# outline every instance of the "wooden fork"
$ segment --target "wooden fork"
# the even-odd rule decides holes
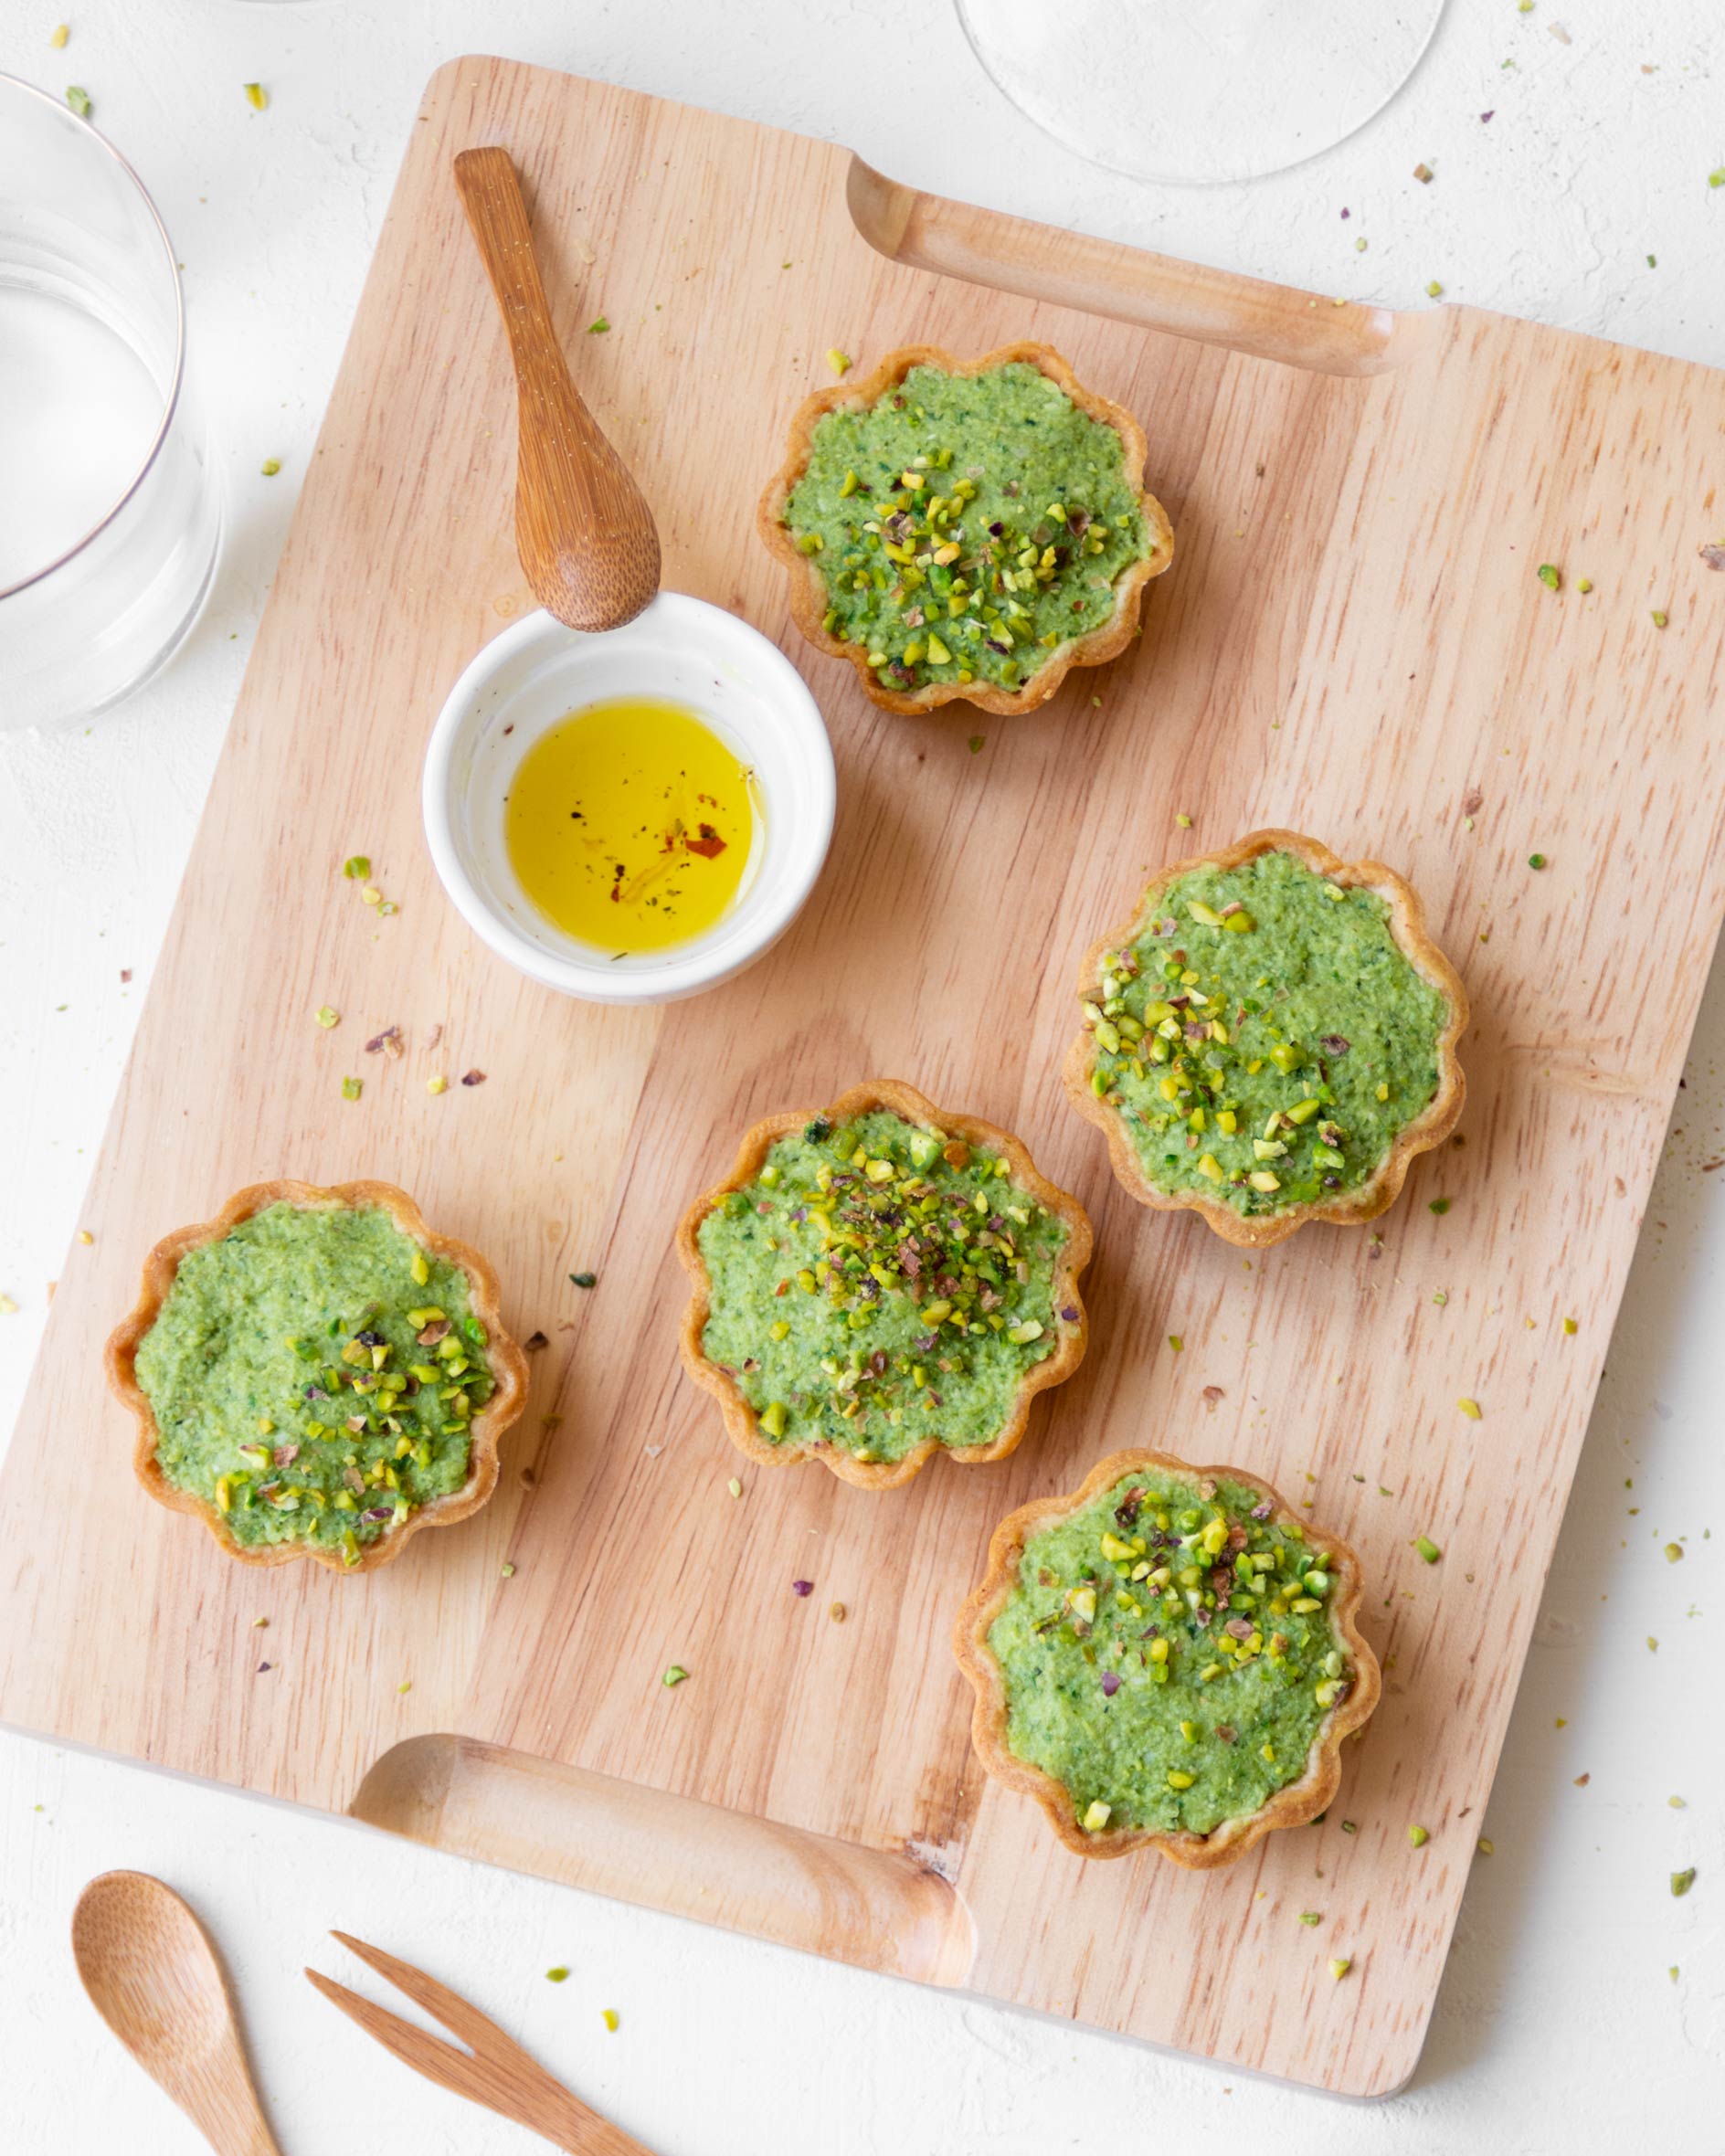
[[[470,2046],[467,2051],[447,2043],[308,1967],[303,1973],[316,1989],[401,2061],[428,2078],[535,2131],[574,2156],[651,2156],[643,2146],[597,2114],[555,2079],[496,2024],[461,1997],[412,1965],[338,1930],[331,1935]]]

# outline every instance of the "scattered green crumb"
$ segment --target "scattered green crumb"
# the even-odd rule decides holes
[[[74,113],[82,118],[89,118],[92,111],[92,101],[85,90],[79,86],[73,85],[67,88],[65,94],[66,102]]]
[[[341,1093],[344,1099],[349,1101],[357,1101],[361,1097],[363,1090],[363,1082],[358,1077],[347,1076],[342,1080]]]
[[[979,753],[985,745],[985,736],[981,735],[973,735],[968,739],[968,745],[970,754],[975,755]]]
[[[597,1284],[597,1275],[592,1270],[569,1274],[568,1277],[571,1283],[579,1288],[591,1290]]]
[[[243,84],[244,94],[249,104],[256,111],[261,111],[267,108],[269,101],[268,93],[260,83],[255,81]]]
[[[326,1004],[320,1007],[314,1015],[316,1025],[325,1030],[332,1029],[340,1022],[340,1014],[332,1007]]]
[[[1686,1800],[1677,1794],[1667,1798],[1667,1805],[1674,1809],[1687,1809]]]
[[[1663,629],[1668,625],[1668,615],[1665,610],[1659,609],[1652,610],[1651,618],[1656,629]]]
[[[1678,1979],[1679,1970],[1677,1965],[1670,1965],[1667,1971],[1669,1979],[1675,1983]]]
[[[279,474],[281,469],[280,460],[273,457],[264,460],[260,466],[261,476],[272,477]]]
[[[1646,1635],[1646,1643],[1650,1652],[1657,1652],[1659,1643],[1657,1637],[1654,1635]]]
[[[1566,1316],[1562,1321],[1562,1330],[1566,1336],[1573,1336],[1579,1331],[1578,1321],[1573,1317]]]
[[[505,1579],[515,1577],[516,1566],[511,1561],[505,1561],[501,1568],[501,1576]]]
[[[666,1688],[672,1688],[687,1680],[689,1674],[682,1665],[672,1665],[665,1670],[661,1682]]]
[[[611,326],[607,317],[601,314],[587,325],[587,334],[600,334],[609,333]]]
[[[1495,1844],[1489,1838],[1482,1836],[1477,1839],[1476,1847],[1480,1855],[1489,1856],[1495,1853]]]
[[[1429,281],[1425,289],[1427,296],[1433,299],[1436,299],[1442,297],[1445,289],[1441,282],[1434,280]]]
[[[1675,1563],[1681,1560],[1685,1554],[1681,1546],[1676,1542],[1669,1542],[1665,1547],[1664,1553],[1668,1563]]]
[[[1357,1823],[1345,1819],[1339,1823],[1340,1831],[1347,1834],[1352,1834],[1358,1832]]]
[[[1593,588],[1593,580],[1588,577],[1584,576],[1578,579],[1576,586],[1577,592],[1582,595],[1590,594]]]
[[[343,876],[349,880],[368,881],[372,872],[370,858],[360,853],[348,858],[343,864]]]
[[[404,1695],[410,1691],[412,1687],[412,1679],[404,1679],[397,1686],[397,1694]]]
[[[1347,1976],[1352,1966],[1351,1957],[1338,1957],[1330,1960],[1328,1963],[1329,1974],[1333,1980],[1339,1981]]]
[[[1657,268],[1656,255],[1650,253],[1646,258],[1646,265],[1650,268]]]
[[[1708,184],[1710,188],[1718,188],[1725,185],[1725,166],[1711,171],[1708,177]]]
[[[1433,1304],[1439,1307],[1445,1307],[1449,1300],[1447,1291],[1440,1289],[1434,1293],[1432,1298]]]
[[[1470,1420],[1477,1421],[1482,1419],[1482,1411],[1478,1402],[1469,1397],[1462,1397],[1457,1400],[1457,1407],[1462,1413]]]
[[[1183,1350],[1183,1340],[1181,1337],[1170,1334],[1168,1337],[1169,1345],[1173,1353],[1178,1354]]]
[[[739,1478],[734,1476],[729,1479],[727,1485],[728,1493],[734,1499],[742,1497],[743,1486]]]
[[[1697,1876],[1696,1867],[1691,1866],[1683,1870],[1672,1873],[1670,1876],[1670,1892],[1674,1897],[1682,1897],[1689,1892]]]
[[[1546,856],[1541,852],[1536,852],[1529,856],[1528,864],[1530,869],[1537,872],[1544,870],[1548,864]]]
[[[1414,1546],[1421,1559],[1429,1565],[1438,1561],[1442,1554],[1440,1548],[1426,1536],[1423,1535],[1417,1538]]]
[[[1548,562],[1540,565],[1537,571],[1538,579],[1548,588],[1554,591],[1561,587],[1561,572],[1556,565]]]
[[[1408,1826],[1407,1838],[1412,1847],[1417,1849],[1424,1845],[1429,1839],[1428,1830],[1421,1825],[1416,1824]]]
[[[828,366],[836,376],[841,376],[848,372],[852,363],[849,355],[836,347],[828,349],[825,356]]]
[[[1435,1215],[1442,1216],[1447,1213],[1451,1207],[1452,1201],[1448,1197],[1440,1197],[1430,1201],[1428,1210]]]
[[[1366,237],[1362,236],[1356,238],[1354,242],[1355,252],[1367,252],[1368,243]]]
[[[441,1074],[435,1074],[426,1081],[426,1091],[434,1096],[442,1094],[448,1088],[448,1076]]]
[[[56,26],[50,34],[49,40],[50,47],[56,49],[65,48],[69,37],[69,26],[64,23]]]
[[[559,1984],[566,1981],[570,1972],[566,1965],[556,1965],[545,1971],[546,1981]]]
[[[609,2007],[601,2011],[601,2018],[608,2032],[616,2033],[619,2025],[619,2017],[617,2010]]]
[[[1307,1910],[1300,1913],[1298,1920],[1302,1926],[1315,1927],[1322,1920],[1320,1912]]]

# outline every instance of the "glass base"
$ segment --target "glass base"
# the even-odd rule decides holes
[[[1181,184],[1219,184],[1264,176],[1306,161],[1347,138],[1383,109],[1418,66],[1443,15],[1444,0],[955,0],[961,23],[987,72],[1015,106],[1046,132],[1090,161],[1146,179]]]

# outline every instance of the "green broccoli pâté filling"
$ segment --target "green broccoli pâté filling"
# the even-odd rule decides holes
[[[1025,1371],[1052,1353],[1080,1311],[1054,1305],[1057,1260],[1068,1236],[1065,1224],[1012,1180],[1006,1158],[884,1111],[872,1111],[841,1126],[822,1117],[773,1144],[757,1177],[705,1216],[696,1238],[710,1278],[710,1309],[702,1341],[706,1358],[734,1376],[768,1443],[831,1445],[862,1462],[894,1462],[930,1438],[954,1449],[991,1443],[1011,1417]]]
[[[1005,1684],[1009,1749],[1063,1785],[1085,1832],[1112,1828],[1208,1834],[1227,1820],[1248,1817],[1303,1772],[1324,1717],[1349,1692],[1353,1673],[1328,1615],[1334,1578],[1296,1522],[1275,1522],[1261,1492],[1248,1485],[1180,1480],[1154,1472],[1128,1474],[1075,1512],[1027,1537],[1011,1591],[987,1635]]]
[[[920,365],[873,407],[829,412],[814,426],[807,469],[789,494],[783,518],[798,546],[818,567],[827,589],[826,633],[861,647],[887,686],[908,692],[930,683],[980,682],[1017,689],[1060,647],[1103,624],[1113,614],[1117,576],[1151,550],[1139,499],[1126,481],[1119,433],[1082,410],[1036,366],[1018,361],[970,377]]]
[[[136,1376],[157,1421],[157,1459],[164,1479],[213,1503],[236,1542],[249,1546],[300,1541],[333,1546],[350,1562],[420,1506],[463,1487],[469,1474],[471,1419],[494,1390],[484,1326],[471,1314],[465,1273],[419,1248],[382,1209],[301,1208],[282,1201],[235,1225],[223,1238],[188,1252],[136,1357]]]
[[[1106,958],[1084,1012],[1092,1041],[1090,1091],[1121,1116],[1147,1178],[1163,1191],[1204,1193],[1251,1217],[1338,1197],[1375,1174],[1396,1136],[1432,1102],[1439,1081],[1438,1042],[1448,1019],[1447,998],[1415,968],[1392,935],[1388,904],[1372,891],[1333,883],[1290,853],[1274,851],[1232,870],[1200,869],[1166,887],[1133,942]]]

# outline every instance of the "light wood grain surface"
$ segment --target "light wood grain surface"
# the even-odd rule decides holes
[[[745,1814],[811,1883],[798,1942],[885,1966],[866,1915],[819,1921],[823,1851],[853,1848],[842,1887],[927,1926],[916,1973],[1355,2095],[1394,2087],[1416,2058],[1721,911],[1719,584],[1703,566],[1725,380],[1704,370],[1464,310],[1313,335],[1318,301],[1144,261],[1074,248],[1079,298],[1127,322],[1061,309],[1063,238],[927,202],[859,236],[843,151],[507,63],[461,60],[429,87],[85,1212],[99,1236],[62,1294],[0,1493],[0,1714],[19,1725],[334,1810],[409,1737],[461,1787],[460,1845],[660,1904],[688,1905],[715,1818]],[[822,700],[841,766],[841,811],[830,868],[800,924],[757,969],[697,1002],[637,1013],[566,1004],[501,970],[441,899],[418,835],[417,766],[439,701],[472,650],[527,601],[511,546],[512,388],[448,168],[456,149],[500,142],[524,172],[555,316],[593,414],[640,477],[664,540],[666,584],[733,607],[788,644]],[[1363,1611],[1387,1688],[1325,1825],[1273,1837],[1235,1870],[1199,1879],[1151,1861],[1088,1868],[974,1766],[946,1631],[1000,1515],[1137,1443],[1253,1468],[1347,1537],[1377,1582]],[[675,1220],[754,1119],[886,1072],[1016,1131],[1095,1220],[1091,1354],[1008,1463],[875,1496],[812,1470],[746,1474],[676,1360]],[[270,1174],[389,1177],[498,1265],[514,1331],[548,1336],[497,1500],[477,1519],[358,1582],[297,1569],[263,1585],[133,1488],[98,1356],[153,1240]],[[1465,1145],[1417,1163],[1401,1204],[1368,1231],[1316,1230],[1252,1258],[1129,1202],[1059,1088],[1077,957],[1158,862],[1279,822],[1409,873],[1473,999]],[[978,349],[1042,337],[1142,421],[1180,556],[1148,595],[1140,643],[1023,721],[889,718],[790,637],[779,576],[748,529],[754,500],[829,345],[869,356],[913,339]],[[534,1796],[486,1846],[484,1771],[493,1746],[532,1758]],[[662,1828],[597,1880],[615,1785],[649,1791]],[[438,1839],[439,1770],[373,1814]],[[359,850],[401,913],[378,920],[338,871]],[[735,1840],[719,1919],[761,1925]],[[1004,261],[1026,300],[959,280]],[[409,1043],[399,1063],[363,1048],[391,1023]]]

